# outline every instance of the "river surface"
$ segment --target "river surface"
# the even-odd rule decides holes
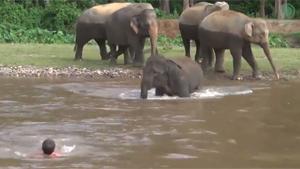
[[[174,97],[155,97],[152,90],[147,101],[139,99],[139,81],[104,81],[24,79],[0,78],[0,168],[20,169],[27,168],[96,168],[114,169],[121,168],[227,168],[235,167],[242,168],[256,167],[261,168],[296,168],[300,167],[300,82],[249,82],[245,83],[232,81],[222,82],[208,82],[205,88],[192,94],[190,99],[181,99]],[[57,158],[46,158],[40,155],[42,141],[47,138],[53,138],[56,143],[56,150],[64,156]]]

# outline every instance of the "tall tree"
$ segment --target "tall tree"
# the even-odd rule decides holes
[[[170,12],[170,0],[159,0],[160,4],[160,9],[164,11],[164,12],[169,14]]]
[[[265,6],[266,0],[260,0],[260,13],[259,11],[260,15],[260,16],[264,18],[265,16]]]
[[[184,10],[190,7],[189,2],[189,0],[183,0],[183,10]]]
[[[287,0],[275,0],[275,14],[278,20],[279,19],[284,19],[284,16],[283,9],[282,5],[287,3]]]
[[[192,6],[193,6],[194,2],[194,0],[183,0],[183,10],[184,10]]]

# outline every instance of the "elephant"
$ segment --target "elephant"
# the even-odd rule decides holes
[[[158,54],[150,56],[147,61],[143,69],[143,75],[141,83],[141,93],[140,97],[145,100],[148,96],[148,92],[151,88],[155,88],[155,96],[161,96],[165,94],[170,96],[189,97],[191,93],[198,89],[202,88],[203,82],[203,73],[201,67],[201,65],[196,62],[194,62],[191,58],[185,57],[174,59],[170,59]]]
[[[151,55],[156,54],[157,50],[158,26],[156,18],[156,14],[151,4],[147,3],[133,3],[119,10],[114,13],[107,19],[106,26],[106,33],[108,44],[114,46],[118,45],[118,51],[113,50],[111,56],[112,62],[115,62],[119,54],[123,53],[123,52],[129,48],[130,53],[133,59],[133,63],[138,66],[143,65],[144,63],[144,56],[143,51],[146,37],[150,37],[151,47]]]
[[[179,27],[181,35],[185,50],[185,55],[190,58],[190,40],[194,40],[196,45],[196,49],[195,60],[197,57],[199,52],[200,44],[198,38],[198,27],[202,20],[208,15],[216,11],[222,10],[226,10],[230,9],[228,3],[224,2],[217,2],[214,4],[209,3],[205,2],[201,2],[194,5],[194,6],[183,11],[179,19]],[[211,58],[211,63],[212,61],[212,56]]]
[[[83,48],[86,43],[92,39],[94,39],[97,43],[100,49],[100,53],[102,60],[106,60],[109,59],[109,55],[107,53],[106,47],[105,42],[106,44],[106,38],[105,23],[108,17],[114,12],[131,4],[132,3],[109,3],[111,4],[99,5],[95,6],[84,11],[82,15],[78,17],[77,21],[76,22],[76,37],[74,49],[75,53],[75,60],[82,60],[82,54]]]
[[[219,71],[224,72],[223,61],[224,63],[224,56],[223,54],[225,49],[229,49],[233,58],[233,71],[232,80],[240,80],[241,78],[239,75],[241,64],[241,57],[243,57],[252,68],[252,76],[255,78],[259,78],[259,76],[257,64],[252,52],[251,43],[257,44],[263,49],[266,56],[267,57],[275,75],[276,79],[279,79],[279,75],[273,62],[270,51],[268,41],[268,36],[269,32],[266,21],[262,19],[258,18],[251,18],[239,12],[229,10],[215,12],[209,15],[199,24],[198,31],[198,37],[201,44],[201,51],[198,57],[203,57],[202,68],[205,70],[207,67],[209,54],[209,50],[212,49],[215,51],[216,57],[215,67],[215,71]]]

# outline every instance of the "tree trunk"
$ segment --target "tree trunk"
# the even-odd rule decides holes
[[[260,0],[260,16],[263,18],[265,18],[265,6],[266,0]]]
[[[282,9],[282,4],[283,0],[275,0],[275,14],[277,19],[284,19],[284,17]]]
[[[194,0],[183,0],[183,10],[184,10],[194,5]]]
[[[189,0],[189,3],[190,7],[194,5],[194,0]]]
[[[170,5],[170,0],[160,0],[160,9],[164,11],[165,13],[169,14],[170,12],[170,7],[169,3]]]
[[[189,0],[183,0],[183,11],[188,8],[190,7]]]

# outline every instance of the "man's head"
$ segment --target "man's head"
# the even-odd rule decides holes
[[[53,153],[55,148],[55,142],[51,139],[47,138],[49,139],[44,140],[42,144],[42,149],[44,153],[45,154],[49,155]]]

